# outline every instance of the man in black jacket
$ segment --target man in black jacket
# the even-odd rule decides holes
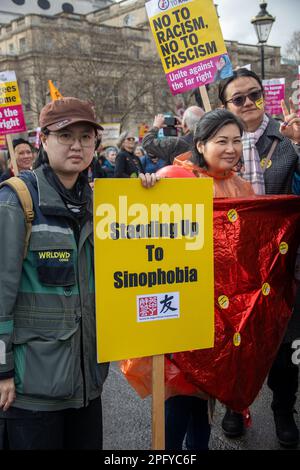
[[[167,163],[171,164],[176,156],[191,150],[193,141],[193,131],[195,126],[204,113],[204,111],[199,106],[192,106],[187,108],[183,115],[182,122],[183,136],[177,137],[165,137],[161,139],[158,138],[158,131],[165,126],[165,118],[163,114],[156,115],[154,119],[153,126],[143,138],[142,145],[148,154],[152,154],[159,158],[164,159]]]

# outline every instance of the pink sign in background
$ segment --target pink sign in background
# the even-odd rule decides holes
[[[220,60],[226,56],[229,62],[228,54],[222,54],[222,55],[211,58],[207,60],[203,60],[192,64],[172,72],[167,73],[166,76],[170,89],[173,95],[183,93],[196,88],[230,76],[232,75],[232,68],[227,66],[227,70],[222,73],[222,69],[219,68]]]
[[[26,131],[26,126],[23,111],[21,103],[20,105],[9,106],[5,107],[0,107],[0,135],[11,134],[22,132]]]
[[[282,114],[281,102],[285,97],[285,83],[284,79],[280,79],[276,80],[263,80],[263,84],[265,96],[265,110],[268,114],[277,116]]]

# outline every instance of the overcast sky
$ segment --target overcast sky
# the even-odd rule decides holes
[[[257,39],[256,34],[253,26],[250,21],[260,10],[259,6],[260,0],[215,0],[215,3],[218,4],[218,9],[223,36],[227,40],[237,40],[242,43],[257,44]],[[270,0],[266,2],[268,3],[267,10],[271,15],[276,17],[276,21],[273,25],[268,42],[269,45],[281,46],[283,56],[286,44],[290,39],[293,32],[300,29],[300,0]]]

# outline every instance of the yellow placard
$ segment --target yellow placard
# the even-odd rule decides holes
[[[23,112],[22,105],[15,72],[13,71],[2,71],[0,74],[0,135],[14,134],[26,131],[26,126]],[[14,158],[12,155],[12,160],[15,172],[17,172],[17,167],[14,162]],[[12,149],[10,149],[10,154],[13,154]]]
[[[0,107],[7,107],[21,104],[21,100],[17,83],[16,81],[13,81],[9,82],[0,82]]]
[[[213,242],[212,234],[213,203],[212,179],[163,179],[150,189],[144,189],[138,179],[95,179],[94,194],[94,230],[98,361],[102,362],[196,349],[213,347],[214,333]]]
[[[179,68],[218,56],[227,53],[226,49],[213,0],[208,0],[200,2],[197,0],[187,0],[180,2],[173,2],[165,0],[153,0],[145,4],[148,14],[151,28],[157,48],[165,73],[174,71]]]

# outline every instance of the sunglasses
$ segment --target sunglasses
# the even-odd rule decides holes
[[[129,141],[135,141],[135,138],[133,137],[127,137],[126,140]]]
[[[260,99],[261,99],[263,95],[262,90],[255,90],[248,94],[234,97],[226,102],[226,104],[228,103],[232,103],[236,106],[239,107],[244,106],[245,103],[247,98],[254,103]]]

